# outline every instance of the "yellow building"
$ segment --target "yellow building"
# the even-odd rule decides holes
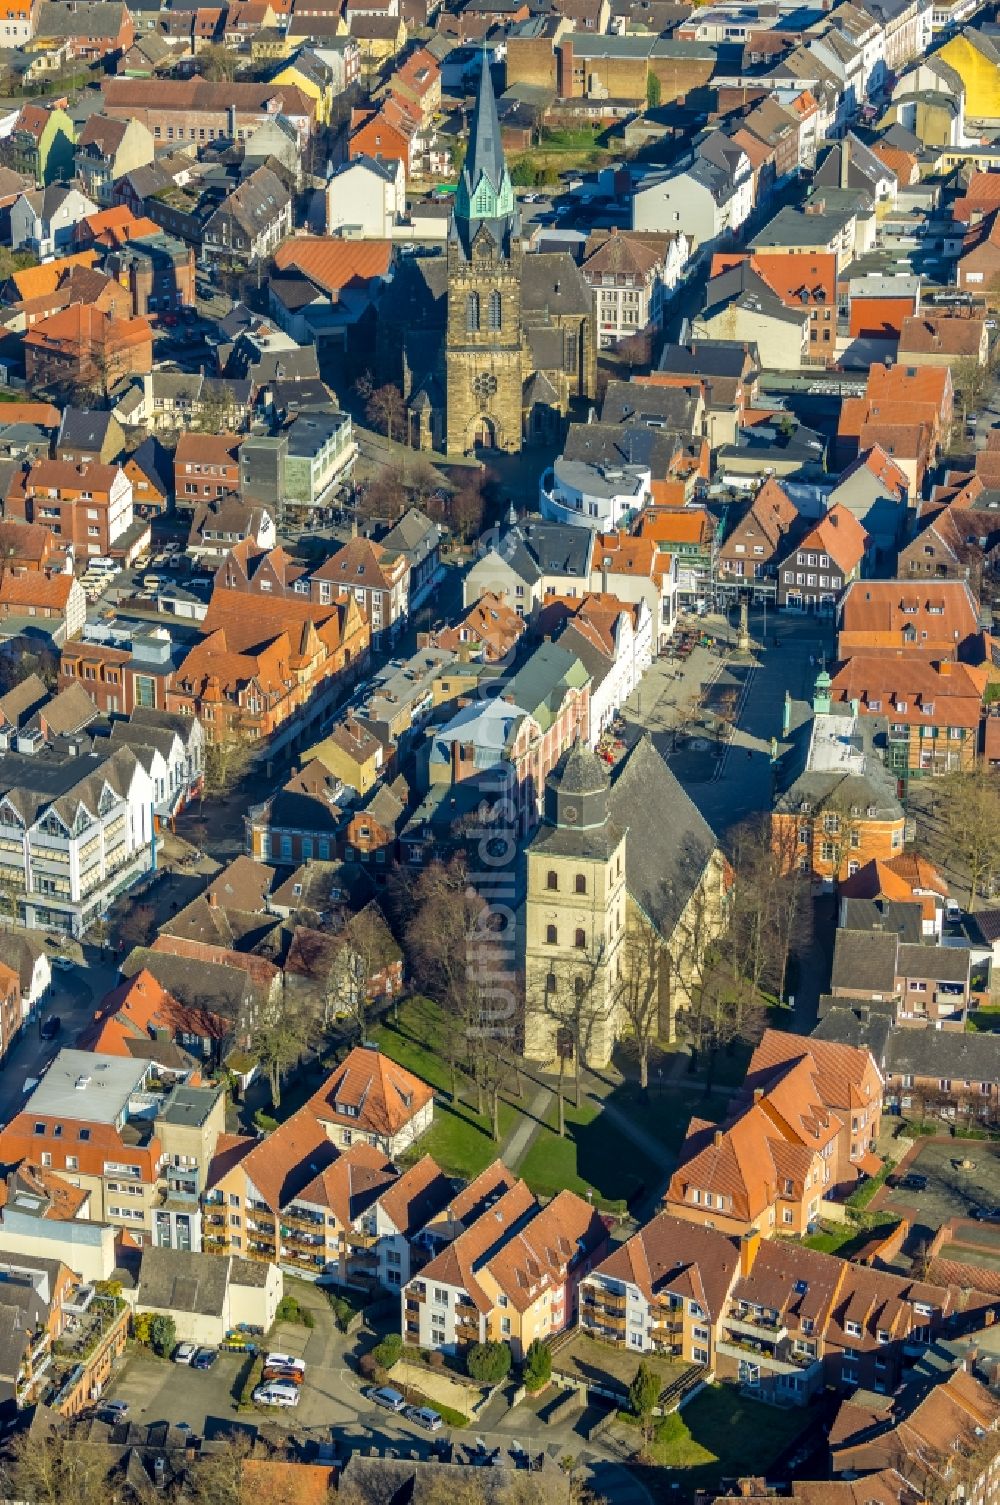
[[[690,1007],[707,947],[725,930],[727,870],[714,835],[646,736],[633,747],[610,782],[603,764],[580,744],[571,749],[547,780],[544,823],[528,847],[525,917],[525,1056],[549,1064],[560,1051],[570,1060],[578,1049],[584,1062],[599,1067],[609,1061],[614,1044],[630,1030],[629,1021],[655,1001],[655,1037],[673,1039],[678,1011]]]
[[[616,1036],[626,912],[625,833],[608,817],[609,780],[605,767],[583,742],[577,742],[546,782],[546,820],[527,850],[525,1055],[531,1060],[548,1061],[577,1054],[595,1064],[608,1062]]]
[[[968,123],[1000,124],[1000,53],[991,40],[970,26],[944,44],[937,53],[937,58],[949,64],[958,74],[965,88],[965,112]]]
[[[335,91],[333,73],[315,54],[300,52],[274,75],[274,83],[295,85],[309,98],[316,102],[316,125],[329,125],[331,118]]]

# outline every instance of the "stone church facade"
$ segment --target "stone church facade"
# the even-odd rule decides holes
[[[445,257],[412,257],[402,264],[380,304],[376,362],[379,380],[398,383],[407,404],[410,442],[423,449],[442,449],[453,457],[486,447],[517,453],[527,441],[558,438],[574,403],[593,399],[596,391],[596,322],[592,292],[568,253],[528,253],[523,246],[515,196],[502,149],[494,94],[485,51],[467,157],[457,190]]]

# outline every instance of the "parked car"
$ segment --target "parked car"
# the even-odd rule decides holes
[[[214,1365],[218,1357],[218,1349],[203,1347],[198,1349],[191,1362],[191,1368],[199,1370],[208,1370]]]
[[[101,1403],[97,1414],[100,1419],[116,1423],[126,1418],[129,1410],[129,1403],[119,1400],[112,1400]]]
[[[264,1381],[278,1381],[292,1383],[299,1387],[304,1381],[304,1373],[300,1370],[283,1366],[275,1366],[265,1365],[262,1377]]]
[[[51,967],[57,970],[64,971],[74,970],[76,964],[72,959],[64,956],[56,956],[51,959]]]
[[[373,1388],[367,1392],[367,1398],[380,1407],[397,1414],[403,1411],[406,1406],[405,1398],[400,1392],[389,1387]]]
[[[48,1041],[54,1040],[58,1035],[61,1029],[61,1017],[58,1015],[50,1015],[42,1024],[40,1032],[42,1039]]]
[[[948,923],[956,923],[960,921],[962,916],[962,910],[960,905],[954,899],[947,899],[945,903],[945,918]]]
[[[173,1356],[173,1361],[178,1364],[187,1365],[191,1364],[198,1350],[195,1344],[188,1342],[182,1342],[177,1347]]]
[[[253,1391],[252,1400],[258,1404],[285,1407],[296,1407],[299,1402],[299,1390],[294,1386],[278,1382],[261,1384]]]
[[[409,1420],[431,1432],[439,1431],[443,1425],[443,1420],[439,1413],[429,1407],[423,1406],[419,1407],[411,1406],[406,1408],[404,1414]]]
[[[264,1363],[266,1368],[270,1367],[292,1369],[299,1371],[304,1376],[306,1369],[305,1360],[278,1352],[270,1352],[265,1355]]]

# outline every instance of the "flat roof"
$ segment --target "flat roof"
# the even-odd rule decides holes
[[[222,1086],[198,1087],[179,1085],[173,1089],[167,1102],[159,1117],[160,1122],[191,1127],[201,1127],[208,1117],[223,1090]]]
[[[114,1124],[126,1108],[130,1097],[140,1088],[152,1069],[152,1064],[105,1054],[66,1048],[60,1051],[26,1103],[23,1111],[42,1117],[81,1120],[102,1124]]]

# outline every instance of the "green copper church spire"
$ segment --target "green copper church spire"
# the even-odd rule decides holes
[[[455,226],[467,251],[480,225],[485,223],[499,243],[506,246],[511,232],[516,228],[518,216],[514,190],[504,156],[487,51],[484,47],[467,154],[457,189],[454,212]]]

